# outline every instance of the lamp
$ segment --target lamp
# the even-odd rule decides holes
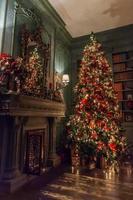
[[[64,87],[67,86],[70,80],[69,79],[69,75],[67,74],[63,74],[62,78],[62,82]]]

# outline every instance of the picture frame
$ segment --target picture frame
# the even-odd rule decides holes
[[[43,77],[41,81],[42,85],[41,94],[39,95],[43,95],[46,94],[48,88],[48,84],[50,67],[51,49],[51,40],[49,37],[49,42],[45,42],[42,34],[43,30],[41,27],[37,27],[35,31],[31,31],[27,29],[26,25],[24,24],[21,29],[21,55],[23,58],[26,66],[29,61],[30,57],[36,48],[38,54],[40,58],[41,66],[42,64],[42,69]]]

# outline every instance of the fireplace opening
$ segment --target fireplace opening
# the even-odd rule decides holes
[[[43,166],[43,161],[46,159],[44,158],[45,152],[45,147],[44,143],[45,137],[45,131],[44,129],[40,129],[38,130],[30,130],[26,131],[26,135],[27,139],[26,148],[25,163],[24,172],[28,174],[39,175],[41,173]]]

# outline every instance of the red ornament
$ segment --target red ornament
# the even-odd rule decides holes
[[[81,100],[81,104],[86,105],[88,101],[88,97],[89,95],[88,94]]]
[[[116,145],[113,141],[112,143],[109,143],[108,145],[110,149],[114,152],[116,151]]]
[[[82,100],[81,102],[84,106],[86,104],[88,100],[86,98]]]

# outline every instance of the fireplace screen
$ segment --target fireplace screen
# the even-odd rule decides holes
[[[33,130],[31,131],[27,131],[27,143],[26,154],[25,169],[26,173],[33,174],[40,174],[41,170],[42,154],[43,140],[43,136],[44,130]]]

